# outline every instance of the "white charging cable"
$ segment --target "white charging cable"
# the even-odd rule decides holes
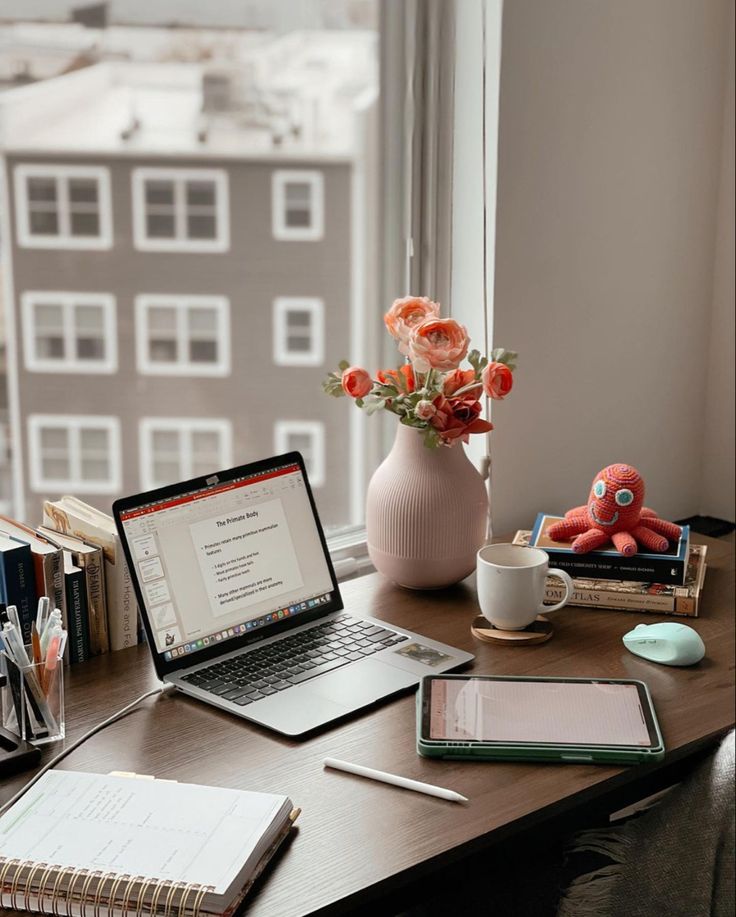
[[[145,693],[89,730],[45,764],[14,796],[0,807],[0,815],[2,815],[34,786],[43,775],[58,764],[72,752],[93,736],[126,715],[147,698],[157,695],[171,692],[176,688],[171,684],[159,684],[158,686]]]

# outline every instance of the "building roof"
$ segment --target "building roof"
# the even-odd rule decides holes
[[[237,55],[190,63],[108,61],[0,93],[0,148],[8,151],[34,153],[176,156],[205,157],[329,159],[351,157],[356,145],[354,114],[360,103],[377,92],[377,39],[373,32],[294,32],[282,37],[260,35],[260,40],[239,45]]]

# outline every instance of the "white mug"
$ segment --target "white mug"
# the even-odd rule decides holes
[[[492,544],[481,548],[477,555],[477,590],[479,603],[483,616],[499,630],[522,630],[531,624],[541,612],[545,614],[562,608],[571,599],[574,587],[572,580],[566,572],[556,569],[549,569],[549,556],[540,549],[508,544]],[[547,607],[543,604],[545,581],[548,575],[561,579],[566,591],[563,601]]]

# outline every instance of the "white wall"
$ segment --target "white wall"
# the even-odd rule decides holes
[[[504,6],[500,100],[494,342],[522,352],[514,393],[495,409],[493,507],[495,532],[529,525],[538,510],[561,511],[584,500],[593,475],[608,462],[623,461],[635,464],[647,479],[648,503],[670,519],[691,514],[712,503],[700,501],[703,454],[716,449],[716,431],[728,410],[728,400],[717,400],[722,374],[707,375],[708,352],[717,351],[719,366],[729,358],[721,352],[721,312],[733,307],[733,277],[717,282],[718,319],[711,348],[715,232],[723,131],[724,89],[732,0],[513,0]],[[718,473],[733,466],[732,444],[725,443]],[[726,246],[730,212],[724,216],[719,236]],[[705,407],[709,384],[708,425]]]
[[[735,196],[734,165],[736,156],[734,146],[734,23],[730,28],[730,60],[727,70],[728,78],[723,133],[713,294],[713,310],[709,353],[707,395],[705,420],[703,477],[700,509],[702,513],[734,521],[735,491],[734,450],[736,407],[734,395],[736,388],[734,368],[736,363],[734,308],[736,293],[734,262],[735,241],[734,234],[734,200]]]

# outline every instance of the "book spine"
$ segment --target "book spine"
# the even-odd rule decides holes
[[[635,555],[632,559],[619,559],[613,557],[604,561],[580,555],[558,552],[545,548],[550,558],[550,567],[562,569],[574,578],[602,579],[682,585],[685,579],[686,565],[684,561],[665,556],[655,559],[637,560]]]
[[[89,658],[88,620],[86,590],[83,570],[78,569],[65,574],[65,579],[69,633],[69,659],[70,663],[82,662]]]
[[[673,614],[693,617],[697,616],[697,599],[691,595],[682,596],[667,594],[622,592],[576,587],[570,600],[570,605],[613,610],[626,610],[657,614]],[[544,599],[545,604],[555,604],[564,598],[565,590],[556,583],[546,585]]]
[[[109,643],[102,552],[98,551],[93,554],[85,555],[85,567],[90,635],[90,654],[95,656],[109,652]]]
[[[19,545],[11,550],[3,552],[0,558],[0,563],[3,567],[1,580],[4,585],[2,599],[6,605],[16,605],[23,636],[23,642],[28,645],[31,641],[31,626],[35,619],[37,598],[35,584],[35,572],[30,547],[26,545]]]
[[[137,619],[137,606],[129,571],[122,554],[122,548],[119,548],[117,563],[112,563],[105,559],[105,573],[107,588],[110,650],[115,652],[138,644]]]

